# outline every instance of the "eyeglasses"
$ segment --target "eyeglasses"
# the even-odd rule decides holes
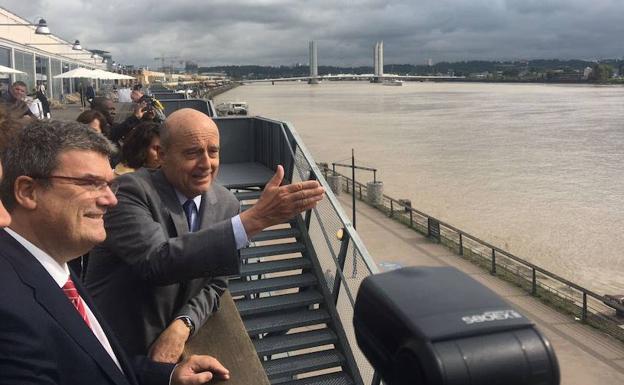
[[[116,194],[119,188],[119,183],[115,178],[109,182],[101,179],[93,178],[84,178],[64,176],[51,175],[46,177],[32,177],[35,179],[58,179],[71,181],[75,185],[81,186],[90,191],[96,191],[103,192],[107,187],[111,190],[113,194]]]

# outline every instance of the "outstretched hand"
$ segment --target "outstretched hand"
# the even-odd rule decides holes
[[[171,377],[171,385],[198,385],[206,383],[210,381],[214,378],[224,380],[228,380],[230,377],[229,370],[224,367],[218,360],[213,357],[205,355],[193,355],[176,366]]]
[[[305,181],[288,185],[280,186],[284,177],[284,170],[282,166],[278,165],[276,172],[269,182],[267,183],[263,192],[258,201],[254,206],[240,214],[240,218],[248,237],[250,237],[266,228],[289,220],[300,213],[314,208],[318,202],[322,199],[325,191],[317,181]]]

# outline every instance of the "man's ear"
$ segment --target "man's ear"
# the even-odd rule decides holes
[[[32,210],[36,209],[37,205],[37,197],[39,190],[36,182],[33,178],[26,176],[19,176],[16,180],[14,184],[14,194],[17,204],[27,209]]]

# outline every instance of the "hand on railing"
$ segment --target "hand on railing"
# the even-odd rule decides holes
[[[325,191],[317,181],[310,180],[288,185],[280,186],[284,176],[284,170],[282,166],[278,165],[276,172],[269,182],[267,183],[263,192],[258,201],[254,206],[240,214],[240,218],[248,237],[250,237],[266,228],[289,220],[300,213],[314,208],[319,201],[323,199]]]
[[[218,360],[213,357],[205,355],[194,355],[183,361],[175,367],[171,377],[170,383],[173,385],[195,385],[204,384],[211,381],[212,379],[219,380],[228,380],[230,376],[229,370],[224,367]]]

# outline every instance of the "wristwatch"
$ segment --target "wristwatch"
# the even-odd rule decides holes
[[[181,316],[177,318],[177,319],[181,320],[189,329],[189,336],[193,335],[194,331],[195,331],[195,327],[192,320],[187,316]]]

